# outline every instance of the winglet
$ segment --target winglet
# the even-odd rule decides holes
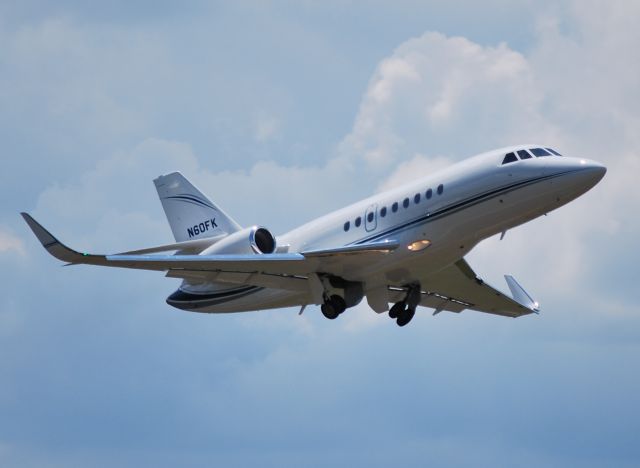
[[[63,244],[57,239],[33,218],[28,213],[22,212],[21,214],[24,219],[43,246],[52,256],[62,261],[70,263],[95,263],[105,257],[103,256],[84,254],[71,249]]]
[[[509,275],[505,275],[505,279],[510,290],[514,300],[523,306],[531,310],[536,313],[539,313],[539,306],[538,302],[533,299],[519,284],[513,277]]]

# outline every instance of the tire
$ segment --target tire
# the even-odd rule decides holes
[[[326,303],[321,305],[321,310],[323,315],[328,319],[333,320],[337,318],[338,317],[340,313],[334,307],[330,301]]]
[[[332,295],[329,300],[329,302],[334,309],[337,313],[338,316],[346,310],[346,303],[344,299],[340,296],[338,295]]]
[[[400,314],[397,319],[397,325],[401,327],[402,327],[406,325],[411,321],[415,314],[415,308],[407,308],[407,309],[403,311],[404,312]]]
[[[402,302],[398,302],[392,306],[389,312],[389,317],[393,319],[395,319],[399,317],[403,312],[406,305]]]

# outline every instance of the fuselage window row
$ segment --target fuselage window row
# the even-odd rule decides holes
[[[369,212],[366,216],[366,220],[368,223],[372,223],[375,216],[374,212]],[[416,193],[413,198],[415,205],[419,204],[421,200],[421,193]],[[386,217],[387,213],[387,206],[382,206],[379,211],[381,217]],[[431,199],[433,195],[433,191],[430,187],[425,193],[425,199]],[[439,184],[436,190],[437,195],[442,195],[444,188],[443,184]],[[343,226],[343,230],[346,232],[350,230],[351,225],[350,221],[346,221]],[[360,216],[355,219],[354,223],[355,227],[360,227],[362,223],[362,219]],[[394,202],[391,206],[391,211],[395,214],[398,210],[398,202]],[[403,201],[403,207],[408,208],[410,204],[410,199],[406,197]]]

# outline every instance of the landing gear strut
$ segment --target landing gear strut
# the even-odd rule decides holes
[[[413,284],[408,287],[407,295],[404,300],[398,302],[392,306],[389,312],[389,316],[393,319],[395,319],[398,326],[402,327],[406,325],[411,321],[415,314],[415,310],[421,298],[421,289],[419,284]]]
[[[321,306],[321,311],[325,317],[332,320],[337,318],[340,314],[344,312],[346,308],[346,302],[341,296],[337,295],[333,295],[325,299],[325,302]]]

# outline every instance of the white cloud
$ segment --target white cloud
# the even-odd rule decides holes
[[[274,116],[261,112],[260,112],[256,118],[254,138],[259,142],[263,143],[277,137],[280,129],[280,121]]]
[[[13,252],[23,255],[25,254],[25,248],[23,240],[10,232],[3,228],[0,228],[0,253],[4,253]]]
[[[378,67],[378,71],[380,78],[371,85],[367,92],[367,98],[378,104],[386,104],[392,99],[396,88],[405,85],[413,83],[419,83],[421,80],[420,76],[413,64],[404,58],[397,57],[393,57],[388,59],[383,60]]]
[[[430,157],[421,154],[417,154],[412,158],[400,163],[390,176],[383,181],[379,187],[380,191],[390,190],[401,186],[410,182],[424,177],[452,164],[450,159],[442,156]]]
[[[171,68],[163,54],[161,38],[147,32],[133,33],[121,30],[116,34],[106,31],[99,32],[62,16],[31,24],[27,23],[16,29],[3,31],[3,60],[9,71],[1,76],[0,102],[10,106],[20,95],[20,109],[13,114],[14,118],[34,117],[29,125],[42,126],[44,131],[64,133],[38,136],[58,145],[67,144],[64,137],[71,132],[88,145],[95,141],[105,142],[123,136],[135,134],[148,129],[153,117],[144,111],[152,103],[150,95],[159,88],[158,80],[149,79],[150,71],[166,80]]]
[[[76,181],[71,181],[64,185],[55,184],[47,188],[39,197],[35,213],[45,225],[45,217],[60,226],[61,239],[77,240],[82,243],[76,247],[90,248],[97,246],[114,250],[127,247],[124,243],[133,242],[138,245],[150,242],[167,241],[168,230],[164,233],[153,220],[153,213],[162,212],[151,180],[162,174],[176,170],[191,172],[197,171],[198,163],[189,146],[183,143],[156,139],[147,139],[128,151],[120,151],[105,159],[99,161],[94,168],[86,172]]]
[[[352,131],[341,143],[341,155],[362,162],[379,173],[415,154],[455,156],[460,157],[493,147],[502,146],[530,134],[547,133],[544,120],[540,118],[538,104],[542,97],[533,80],[529,62],[523,55],[502,44],[495,47],[483,47],[461,37],[450,38],[438,33],[430,32],[401,44],[389,58],[383,60],[378,66],[363,98]]]
[[[323,167],[303,167],[281,165],[272,161],[259,161],[247,170],[215,170],[215,162],[202,157],[198,159],[188,144],[152,138],[144,141],[129,150],[119,151],[100,161],[76,181],[50,186],[40,195],[35,213],[37,217],[64,241],[80,243],[77,247],[91,249],[124,250],[146,244],[168,242],[171,235],[151,180],[162,174],[178,170],[194,182],[202,191],[244,225],[261,224],[279,234],[356,199],[354,192],[362,196],[369,194],[367,188],[352,184],[354,169],[345,161],[337,159],[330,161]],[[334,190],[342,186],[345,190]]]

